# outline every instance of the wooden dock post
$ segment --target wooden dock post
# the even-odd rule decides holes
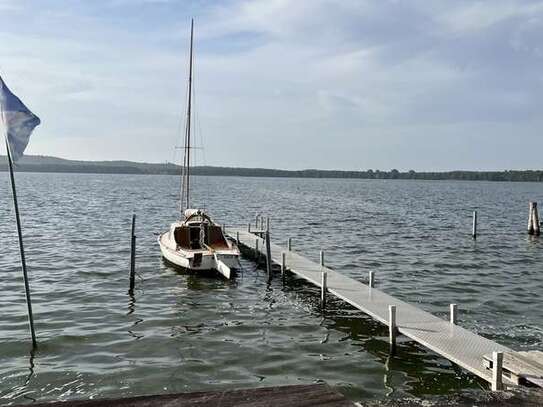
[[[537,236],[541,235],[540,234],[540,225],[538,211],[537,202],[533,202],[533,220],[534,234]]]
[[[456,325],[457,323],[457,304],[450,304],[450,323]]]
[[[533,235],[534,231],[533,224],[533,202],[530,201],[529,204],[529,211],[528,230],[528,234]]]
[[[491,387],[492,391],[496,391],[503,390],[503,379],[502,375],[503,367],[503,352],[493,352],[492,357],[493,362],[492,377],[492,383]]]
[[[132,218],[131,235],[130,261],[129,287],[129,294],[132,295],[134,291],[135,283],[135,265],[136,243],[135,228],[136,218],[136,214],[133,214]]]
[[[323,310],[325,309],[326,305],[326,301],[327,281],[327,271],[323,269],[322,271],[321,278],[321,306]]]
[[[321,250],[319,256],[321,269],[322,268],[324,267],[324,251]]]
[[[324,311],[326,304],[327,279],[327,273],[325,269],[324,268],[324,253],[321,249],[320,254],[321,278],[321,306]]]
[[[239,231],[237,231],[236,234],[236,242],[239,247],[240,242]]]
[[[284,282],[284,280],[286,272],[286,254],[283,250],[281,253],[281,274],[283,282]]]
[[[369,271],[369,288],[374,288],[374,271]]]
[[[287,247],[288,251],[291,251],[292,249],[292,239],[289,237],[287,241]]]
[[[396,317],[396,306],[394,305],[389,305],[389,342],[391,349],[392,353],[395,349],[396,345],[397,330]]]
[[[476,239],[477,237],[477,211],[473,211],[473,220],[472,231],[472,235],[473,239]]]
[[[259,220],[260,216],[258,213],[255,218],[255,229],[258,229],[259,227]]]
[[[247,228],[248,233],[251,233],[251,223],[248,223],[248,230]]]
[[[257,236],[255,239],[255,260],[258,261],[259,259],[259,239]]]
[[[539,236],[540,234],[540,228],[539,217],[538,213],[537,202],[529,202],[529,211],[528,230],[528,234],[533,235]]]
[[[268,217],[266,217],[266,231],[270,231],[270,218]]]
[[[271,252],[270,235],[269,231],[265,231],[265,240],[266,258],[266,262],[268,277],[268,281],[271,281],[272,277],[272,263]]]

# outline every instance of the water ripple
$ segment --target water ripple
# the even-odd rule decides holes
[[[331,298],[324,316],[319,307],[319,290],[289,275],[284,286],[277,278],[267,285],[266,273],[247,260],[242,261],[245,271],[232,281],[180,273],[162,262],[155,238],[176,216],[177,177],[161,176],[49,174],[17,174],[29,268],[40,347],[30,355],[27,322],[8,179],[0,173],[0,290],[0,404],[29,403],[36,400],[112,397],[240,387],[327,382],[355,400],[401,395],[443,394],[459,389],[481,387],[481,382],[440,357],[407,340],[400,340],[398,358],[388,355],[387,329],[339,300]],[[460,324],[476,332],[522,351],[543,347],[543,317],[539,304],[543,286],[541,239],[526,237],[527,200],[542,200],[542,184],[467,182],[272,179],[195,177],[194,200],[208,195],[207,207],[218,220],[244,225],[258,213],[272,215],[272,238],[279,243],[293,237],[293,248],[316,260],[319,250],[325,250],[327,264],[358,280],[366,281],[369,270],[374,270],[378,287],[446,319],[449,303],[458,303]],[[138,281],[134,298],[127,295],[130,219],[134,209],[138,216]],[[471,210],[479,210],[479,240],[471,240]]]

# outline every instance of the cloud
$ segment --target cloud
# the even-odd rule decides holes
[[[0,15],[0,70],[13,88],[41,114],[44,123],[31,144],[31,152],[87,159],[133,159],[149,161],[170,160],[174,146],[179,144],[186,86],[189,21],[195,16],[195,85],[199,127],[204,130],[208,164],[299,168],[303,167],[433,169],[444,144],[455,152],[437,163],[445,168],[481,166],[500,168],[500,163],[520,166],[537,161],[543,142],[532,138],[542,130],[538,111],[541,104],[543,56],[540,40],[543,34],[543,7],[537,2],[518,0],[473,1],[315,0],[278,0],[256,1],[244,0],[179,2],[163,0],[107,0],[62,4],[51,0],[16,2],[0,0],[0,9],[11,7],[10,12]],[[501,138],[503,147],[469,163],[457,146],[468,143],[483,152],[490,136]],[[514,137],[527,137],[534,143],[530,162],[522,146],[514,147],[502,140],[511,136],[514,128]],[[29,22],[23,32],[20,20]],[[263,146],[269,154],[261,155]]]
[[[449,12],[440,19],[452,32],[458,33],[462,33],[485,30],[497,24],[503,23],[515,18],[520,18],[524,19],[539,15],[543,12],[543,4],[535,2],[525,2],[502,0],[490,1],[459,2],[457,6],[452,8]]]
[[[0,11],[5,12],[16,11],[21,9],[22,7],[21,3],[19,1],[11,0],[0,0]]]

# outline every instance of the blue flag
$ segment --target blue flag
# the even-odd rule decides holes
[[[19,98],[12,93],[0,77],[0,121],[4,126],[11,155],[14,162],[22,156],[27,145],[31,134],[36,126],[40,125],[40,119],[29,110],[22,102]]]

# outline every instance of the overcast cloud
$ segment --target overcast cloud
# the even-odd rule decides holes
[[[180,145],[186,89],[189,19],[195,16],[197,143],[205,145],[205,158],[202,153],[195,164],[296,169],[311,168],[405,170],[492,169],[542,168],[543,138],[541,114],[543,83],[543,1],[346,0],[186,1],[153,0],[0,0],[0,73],[8,84],[43,121],[31,140],[28,153],[92,160],[115,159],[162,162],[179,158],[174,147]]]

